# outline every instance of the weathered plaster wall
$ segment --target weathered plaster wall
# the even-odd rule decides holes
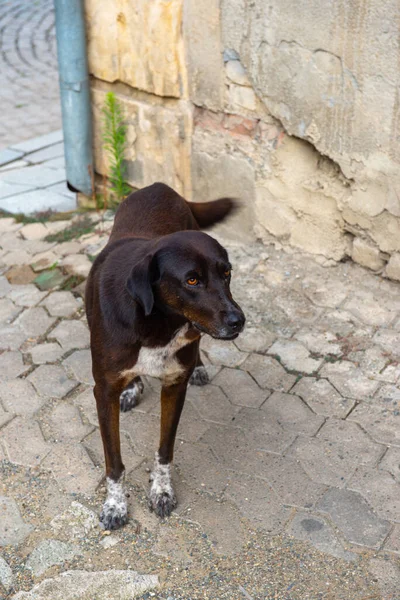
[[[90,68],[93,75],[93,100],[96,135],[96,170],[101,173],[107,171],[100,141],[102,97],[109,88],[116,91],[124,107],[128,125],[130,144],[127,154],[129,181],[138,188],[159,178],[193,199],[203,200],[230,193],[242,198],[245,207],[233,227],[246,238],[255,234],[263,240],[279,239],[281,243],[319,255],[323,262],[336,261],[350,256],[362,265],[400,280],[400,148],[399,133],[400,37],[400,0],[269,0],[113,0],[86,0]]]

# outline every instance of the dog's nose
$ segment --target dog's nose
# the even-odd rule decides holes
[[[242,313],[238,311],[231,311],[227,316],[226,322],[229,327],[235,332],[239,332],[243,329],[245,321],[245,317],[244,317],[243,313]]]

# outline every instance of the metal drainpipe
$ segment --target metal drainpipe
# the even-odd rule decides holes
[[[57,47],[62,115],[67,183],[69,188],[73,191],[79,191],[90,197],[92,191],[93,169],[92,140],[92,131],[88,69],[87,57],[83,0],[55,0],[56,29]]]

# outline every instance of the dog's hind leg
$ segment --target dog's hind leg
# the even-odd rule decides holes
[[[196,386],[203,386],[209,383],[209,376],[200,356],[200,351],[199,349],[195,368],[190,378],[189,383]]]
[[[99,520],[107,530],[117,529],[127,523],[127,501],[124,486],[124,474],[125,470],[122,461],[120,449],[119,414],[120,410],[119,399],[122,389],[122,384],[109,384],[105,381],[96,382],[94,393],[96,400],[100,427],[104,450],[106,467],[107,497]]]
[[[120,396],[120,408],[122,412],[128,412],[138,404],[140,399],[141,394],[143,393],[144,387],[143,383],[140,377],[135,377],[126,387],[123,391]]]

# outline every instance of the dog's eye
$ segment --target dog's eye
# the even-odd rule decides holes
[[[232,270],[228,269],[224,271],[224,275],[226,278],[230,277],[231,273],[231,271]]]
[[[187,279],[187,283],[191,286],[196,286],[199,282],[198,278],[194,277]]]

